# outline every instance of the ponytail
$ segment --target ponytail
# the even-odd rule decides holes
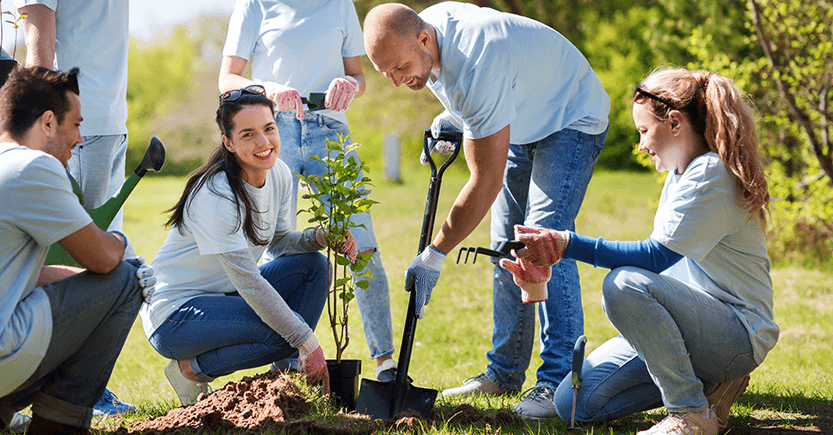
[[[651,73],[642,83],[647,90],[673,103],[687,117],[695,132],[703,138],[710,150],[717,153],[737,182],[743,197],[742,207],[766,226],[766,212],[770,202],[770,198],[762,164],[753,109],[744,93],[728,78],[705,71],[690,71],[686,69],[660,68]],[[663,120],[671,108],[661,104],[650,104],[649,108]]]

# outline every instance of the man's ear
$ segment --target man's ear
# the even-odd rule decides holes
[[[36,125],[40,127],[45,135],[50,136],[54,133],[57,128],[58,124],[57,119],[54,112],[50,110],[46,110],[36,122]]]
[[[430,33],[426,30],[422,30],[417,36],[417,40],[420,46],[424,49],[428,49],[432,39]]]

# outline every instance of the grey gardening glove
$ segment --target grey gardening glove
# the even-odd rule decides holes
[[[442,253],[431,246],[427,246],[412,262],[406,272],[406,281],[405,289],[409,291],[411,287],[415,288],[416,294],[416,311],[417,318],[422,319],[424,315],[424,306],[430,302],[431,293],[439,278],[443,262],[446,258],[446,254]]]
[[[458,132],[463,131],[463,123],[461,119],[457,117],[447,110],[435,117],[430,128],[433,139],[428,140],[431,153],[438,154],[449,154],[453,152],[457,145],[456,143],[435,139],[439,136],[441,131]],[[420,158],[420,163],[425,166],[428,162],[427,157],[423,149]]]

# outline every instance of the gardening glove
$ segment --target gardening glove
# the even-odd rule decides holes
[[[454,143],[435,139],[440,135],[441,131],[459,132],[463,130],[463,123],[461,119],[457,117],[447,110],[446,110],[434,118],[430,128],[433,139],[429,139],[429,148],[433,154],[451,154],[458,145]],[[427,157],[423,148],[420,158],[420,163],[425,166],[428,162]]]
[[[129,259],[137,257],[134,246],[130,241],[125,234],[120,231],[116,230],[111,230],[108,232],[120,235],[124,240],[125,244],[124,251],[122,257],[120,261],[125,261]],[[142,259],[142,263],[144,263],[144,259]]]
[[[338,112],[346,111],[348,107],[358,92],[359,86],[358,80],[351,76],[345,76],[343,77],[338,77],[332,80],[326,92],[324,104],[326,108]]]
[[[297,90],[293,88],[272,82],[263,82],[262,84],[266,91],[266,96],[275,104],[275,110],[282,111],[287,111],[296,110],[296,119],[301,119],[305,116],[301,97]]]
[[[527,260],[520,258],[514,261],[504,258],[499,263],[501,267],[512,273],[515,284],[521,288],[522,302],[526,304],[546,301],[548,297],[547,284],[551,277],[551,266],[541,267],[537,267]]]
[[[340,238],[337,235],[333,234],[326,235],[322,227],[318,227],[315,231],[315,240],[322,248],[327,247],[334,250],[339,254],[345,255],[353,264],[357,258],[357,243],[351,232],[348,229],[347,236],[342,240],[337,240]]]
[[[406,272],[406,283],[405,288],[408,292],[413,287],[416,292],[416,312],[417,318],[422,319],[424,315],[424,306],[430,302],[431,293],[437,282],[439,277],[443,262],[446,258],[446,254],[441,252],[429,245],[412,262]]]
[[[125,259],[125,261],[137,268],[136,274],[145,302],[149,303],[153,293],[155,290],[155,285],[157,280],[154,274],[153,266],[145,264],[145,260],[143,256],[136,256],[136,257]]]
[[[307,340],[302,343],[298,349],[299,353],[299,362],[301,371],[306,377],[308,382],[313,383],[322,383],[324,390],[324,394],[330,394],[330,387],[329,374],[325,357],[323,351],[318,342],[316,337],[313,333]]]
[[[570,241],[570,231],[559,231],[543,228],[533,228],[520,225],[515,225],[514,230],[516,240],[524,243],[526,246],[514,254],[519,258],[525,259],[535,266],[542,267],[549,267],[559,262],[563,256],[564,252]]]

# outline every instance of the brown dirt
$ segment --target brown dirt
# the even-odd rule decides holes
[[[292,377],[275,372],[267,372],[253,377],[246,377],[236,383],[231,383],[207,396],[201,395],[193,406],[174,408],[166,414],[150,420],[137,423],[128,429],[119,429],[116,434],[138,434],[149,435],[223,433],[234,434],[258,433],[268,431],[292,434],[355,435],[396,432],[418,433],[432,425],[414,411],[408,410],[386,421],[372,421],[370,416],[352,413],[323,418],[313,418],[312,415],[317,405],[305,397],[304,393]],[[508,410],[502,410],[491,416],[483,415],[470,405],[463,404],[451,411],[434,410],[431,420],[440,421],[448,420],[450,424],[482,427],[499,426],[509,423],[518,423],[522,421]]]

